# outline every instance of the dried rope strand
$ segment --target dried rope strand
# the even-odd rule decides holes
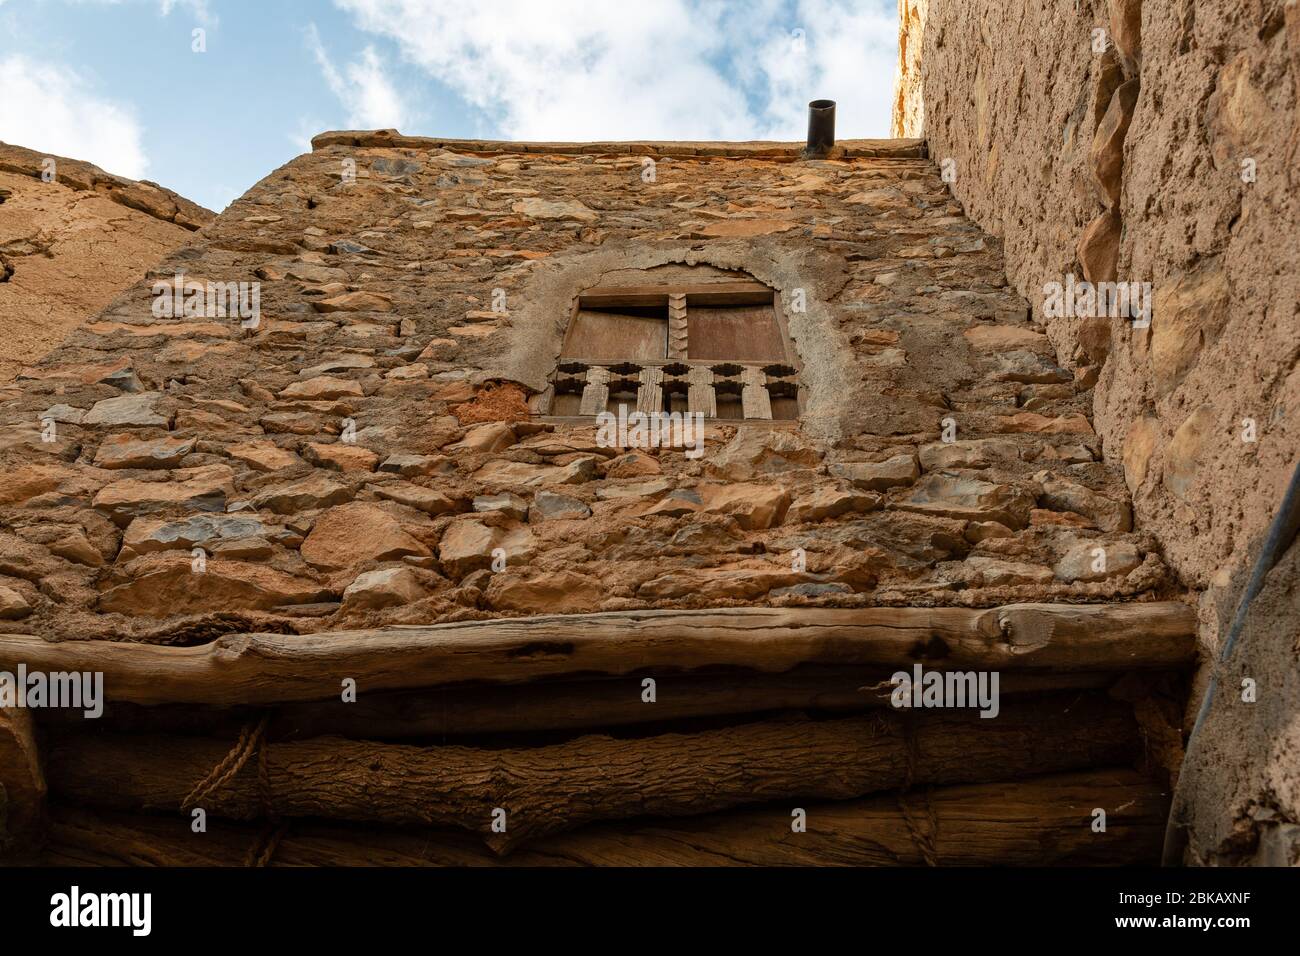
[[[269,714],[264,714],[257,724],[245,724],[234,747],[191,791],[181,803],[182,810],[188,810],[229,782],[245,765],[254,752],[260,749],[269,719]]]

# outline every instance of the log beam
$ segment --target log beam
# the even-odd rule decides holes
[[[352,703],[338,698],[276,705],[266,733],[272,741],[332,735],[358,739],[411,740],[492,735],[587,731],[680,721],[791,711],[851,713],[890,706],[890,671],[875,668],[799,668],[786,674],[664,675],[656,678],[654,702],[647,702],[640,676],[582,681],[542,681],[519,685],[473,685],[362,694]],[[259,708],[178,704],[147,706],[120,701],[109,704],[95,727],[112,732],[236,736],[245,724],[260,717]],[[1122,680],[1121,674],[1102,672],[1010,672],[1000,675],[999,690],[1001,697],[1066,690],[1103,690]],[[42,714],[42,724],[52,729],[85,727],[80,712],[52,711]]]
[[[656,701],[645,703],[640,678],[574,682],[548,682],[517,686],[485,686],[442,688],[425,691],[383,692],[346,704],[339,700],[290,704],[277,709],[268,731],[275,740],[329,735],[375,739],[407,739],[511,733],[594,730],[682,720],[800,710],[850,713],[890,706],[889,674],[852,669],[848,672],[709,677],[671,676],[656,679]],[[999,690],[1002,696],[1072,689],[1102,689],[1116,682],[1117,675],[1078,672],[1062,674],[1003,674]]]
[[[1135,752],[1138,731],[1128,706],[1101,695],[1069,694],[1005,704],[996,719],[983,719],[974,711],[930,710],[904,714],[898,710],[826,721],[787,717],[691,733],[669,733],[630,739],[591,735],[544,747],[486,749],[462,746],[419,747],[328,738],[263,745],[263,753],[222,786],[205,796],[200,805],[212,816],[252,821],[271,808],[280,816],[458,827],[482,835],[498,850],[590,822],[642,816],[684,816],[775,800],[845,800],[912,785],[984,782],[1125,763]],[[82,732],[57,742],[50,750],[47,770],[51,792],[65,799],[120,809],[179,811],[186,796],[228,755],[229,741],[162,735],[134,736]],[[493,833],[494,811],[506,811],[506,833]]]
[[[39,756],[32,713],[28,710],[14,707],[0,707],[0,849],[32,843],[39,836],[46,793],[46,783]]]
[[[833,803],[807,803],[807,832],[792,833],[790,807],[770,807],[632,824],[598,824],[545,839],[502,859],[488,852],[476,838],[459,832],[294,822],[285,833],[271,861],[271,866],[866,866],[1154,865],[1159,857],[1168,797],[1160,788],[1131,769],[1121,768],[1044,776],[1010,783],[961,785],[897,795]],[[206,834],[194,834],[184,818],[131,814],[55,804],[50,807],[50,842],[39,863],[60,866],[239,866],[259,836],[259,826],[214,821]],[[1092,832],[1093,809],[1108,813],[1105,833]]]
[[[204,703],[227,706],[321,699],[337,696],[344,678],[354,678],[361,692],[474,682],[517,683],[543,678],[691,671],[711,667],[731,667],[778,674],[803,664],[994,669],[1113,670],[1186,667],[1195,654],[1195,612],[1180,602],[1119,605],[1020,604],[985,610],[958,608],[736,608],[690,611],[658,610],[523,618],[298,635],[261,634],[227,635],[199,647],[165,647],[106,641],[47,641],[31,635],[0,635],[0,667],[104,672],[106,698],[141,703]]]

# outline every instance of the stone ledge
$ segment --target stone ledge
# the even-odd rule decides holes
[[[661,141],[589,142],[522,142],[406,136],[395,130],[372,130],[368,131],[326,131],[312,138],[313,151],[335,146],[424,149],[446,149],[464,152],[491,153],[637,155],[688,157],[758,158],[792,161],[800,158],[804,144],[763,141],[735,142]],[[830,159],[876,158],[893,159],[926,159],[926,141],[918,139],[867,139],[841,140]]]
[[[74,191],[93,191],[115,203],[138,211],[164,222],[169,222],[191,231],[196,231],[214,220],[217,214],[158,184],[145,180],[135,181],[109,173],[91,163],[50,154],[0,142],[0,171],[39,179],[43,170],[42,162],[47,158],[55,160],[55,182]]]

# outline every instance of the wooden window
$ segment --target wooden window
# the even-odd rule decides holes
[[[589,416],[624,405],[639,411],[702,412],[706,418],[740,421],[798,419],[800,404],[797,364],[775,293],[757,281],[713,281],[706,283],[595,289],[578,297],[548,394],[541,398],[539,409],[557,416]]]
[[[637,307],[579,308],[570,326],[563,352],[564,357],[596,362],[649,361],[664,360],[667,356],[668,324],[667,303],[662,307]]]
[[[688,300],[687,314],[688,340],[687,357],[693,360],[711,360],[741,362],[781,362],[786,360],[785,343],[777,321],[774,305],[770,302],[759,305],[692,305]]]

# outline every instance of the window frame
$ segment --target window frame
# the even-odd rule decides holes
[[[732,418],[710,417],[705,420],[716,425],[798,426],[805,408],[805,388],[802,382],[802,366],[789,333],[788,320],[778,291],[756,280],[727,280],[709,282],[671,281],[649,285],[593,287],[573,297],[559,352],[555,357],[546,390],[534,398],[535,416],[538,421],[561,423],[591,422],[593,415],[556,415],[551,413],[556,397],[555,386],[563,365],[570,363],[609,368],[630,364],[643,368],[676,366],[716,368],[738,365],[741,369],[783,367],[791,370],[787,375],[769,376],[793,386],[796,408],[794,418]],[[626,356],[574,359],[566,355],[573,338],[579,313],[585,309],[616,309],[620,307],[669,307],[673,296],[682,296],[685,307],[684,321],[688,323],[691,304],[706,307],[747,306],[770,306],[781,341],[782,358],[774,360],[695,359],[673,356],[671,312],[669,320],[667,353],[663,359],[629,360]],[[683,350],[689,355],[689,340]]]

